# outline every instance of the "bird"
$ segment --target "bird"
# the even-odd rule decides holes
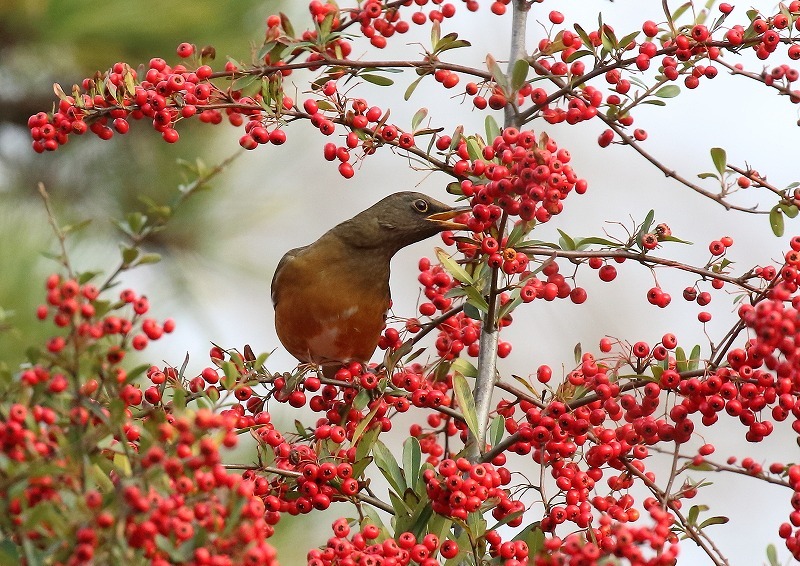
[[[337,225],[309,245],[289,250],[278,263],[271,284],[271,296],[275,313],[275,327],[278,338],[288,352],[301,362],[318,366],[326,377],[332,377],[344,365],[353,362],[367,363],[375,350],[385,326],[386,317],[391,301],[389,282],[391,258],[401,249],[446,230],[459,230],[467,228],[453,219],[470,208],[454,208],[419,192],[406,191],[392,194],[351,218]]]

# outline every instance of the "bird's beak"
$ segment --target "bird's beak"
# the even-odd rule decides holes
[[[472,207],[458,207],[442,212],[436,213],[426,217],[427,220],[433,222],[443,230],[464,230],[468,228],[467,225],[450,220],[459,215],[470,211]]]

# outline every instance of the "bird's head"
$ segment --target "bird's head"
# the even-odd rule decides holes
[[[430,237],[445,230],[466,230],[466,225],[452,221],[456,216],[469,210],[468,207],[454,208],[419,192],[399,192],[388,196],[349,220],[337,226],[334,230],[351,244],[360,247],[381,248],[393,254],[403,247]]]

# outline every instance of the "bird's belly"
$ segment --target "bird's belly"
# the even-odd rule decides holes
[[[313,295],[289,293],[280,300],[276,308],[276,328],[279,338],[287,350],[299,360],[319,364],[335,362],[368,361],[376,347],[385,323],[385,313],[388,307],[388,300],[384,297],[374,300],[344,292],[340,288],[333,293],[326,293],[319,287]]]

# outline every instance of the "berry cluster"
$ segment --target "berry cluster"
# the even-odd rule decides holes
[[[472,138],[459,140],[455,152],[457,159],[452,167],[455,175],[466,178],[461,182],[461,192],[471,199],[473,214],[467,224],[473,232],[484,232],[496,223],[503,212],[526,221],[535,220],[545,222],[563,210],[563,201],[572,190],[581,195],[587,190],[586,181],[579,179],[569,164],[571,157],[567,150],[559,148],[555,141],[547,135],[536,136],[533,131],[507,128],[489,144],[482,147]],[[442,136],[437,142],[437,147],[448,148],[452,142],[447,136]]]
[[[445,516],[466,520],[468,513],[479,511],[487,500],[492,499],[493,515],[498,521],[507,516],[524,510],[524,505],[519,501],[511,500],[507,492],[500,486],[507,485],[510,481],[510,473],[503,467],[496,469],[490,464],[472,464],[463,457],[455,460],[447,458],[438,464],[438,473],[432,469],[426,470],[423,474],[427,492],[430,499],[433,511]],[[522,519],[521,515],[509,521],[509,526],[520,526]]]
[[[459,552],[459,545],[450,538],[440,542],[439,537],[430,533],[419,539],[411,532],[400,533],[394,538],[384,538],[380,543],[381,530],[372,523],[363,524],[359,533],[351,533],[350,525],[346,519],[337,519],[332,526],[334,536],[329,539],[324,549],[315,549],[308,552],[307,559],[308,566],[343,566],[347,564],[384,565],[403,566],[413,564],[424,566],[438,566],[437,554],[446,559],[454,558]]]

